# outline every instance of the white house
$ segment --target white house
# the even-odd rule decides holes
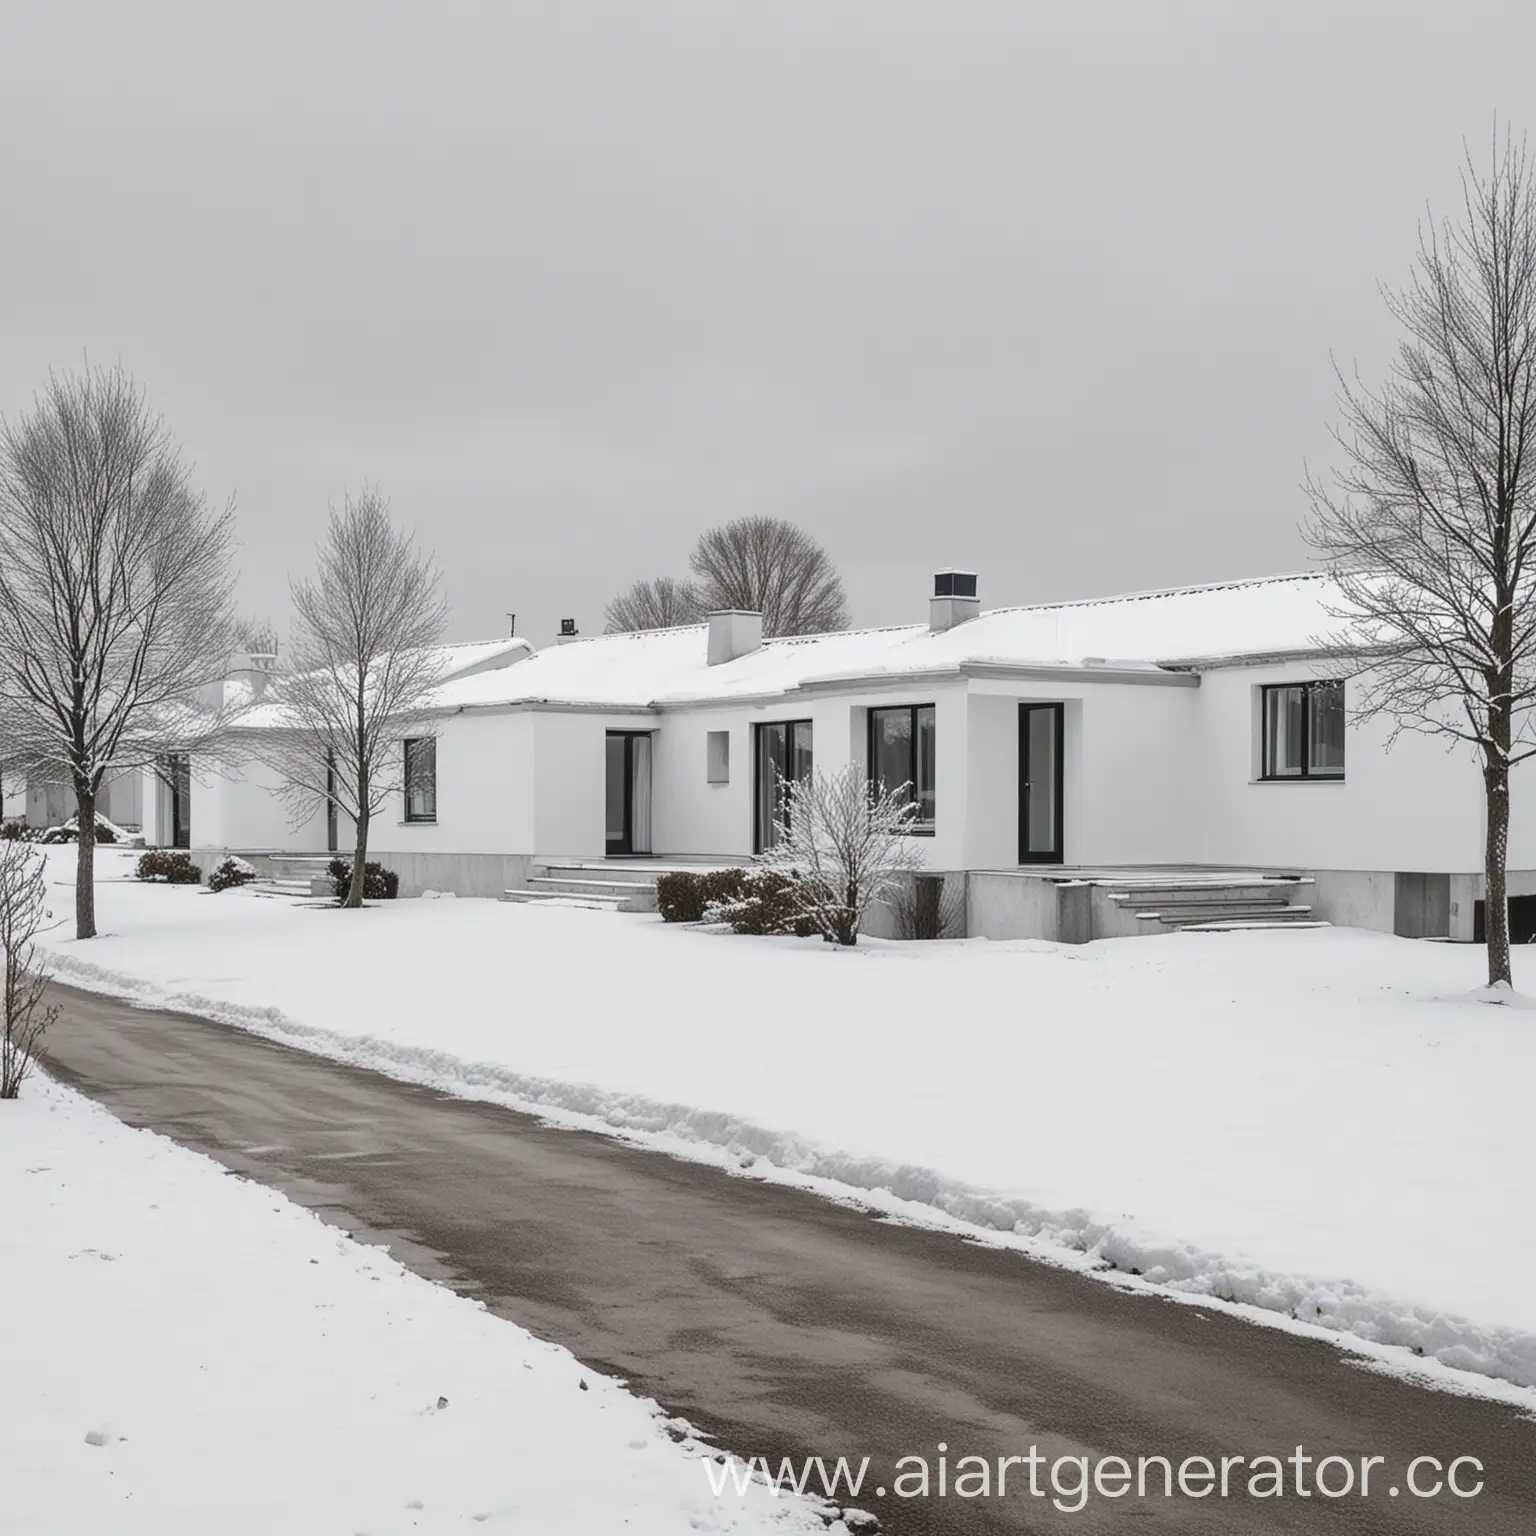
[[[1285,881],[1248,897],[1302,915],[1413,935],[1472,938],[1479,919],[1483,831],[1480,775],[1471,752],[1410,735],[1388,748],[1388,725],[1350,717],[1352,688],[1315,639],[1331,627],[1328,581],[1309,574],[982,613],[972,574],[941,572],[925,624],[764,641],[758,615],[728,611],[690,628],[562,640],[536,652],[522,640],[447,650],[433,733],[401,747],[435,769],[434,784],[373,823],[372,851],[401,873],[404,893],[431,887],[484,896],[527,885],[541,867],[641,859],[746,859],[773,835],[780,779],[853,761],[887,784],[911,784],[928,867],[964,879],[970,933],[1072,938],[1151,930],[1219,885],[1234,900],[1261,875]],[[190,844],[198,850],[309,853],[346,845],[346,829],[316,821],[294,830],[262,769],[190,777]],[[1510,842],[1510,894],[1536,902],[1536,811],[1517,779]],[[164,838],[167,793],[145,821]],[[255,705],[247,728],[270,726],[272,706]]]

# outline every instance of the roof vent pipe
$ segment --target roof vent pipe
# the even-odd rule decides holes
[[[977,617],[980,612],[976,573],[947,569],[935,573],[933,595],[930,601],[930,630],[935,633],[944,632],[958,624]]]

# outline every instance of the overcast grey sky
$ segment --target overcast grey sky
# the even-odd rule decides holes
[[[1536,7],[1520,0],[1229,0],[1226,4],[1131,0],[499,0],[0,3],[0,410],[23,408],[50,366],[120,361],[139,377],[193,458],[212,498],[237,497],[243,605],[285,618],[287,574],[307,569],[329,498],[369,477],[438,555],[458,637],[504,633],[506,609],[541,643],[565,614],[595,631],[605,599],[636,576],[678,571],[701,528],[747,511],[783,515],[813,527],[843,567],[857,624],[922,618],[932,568],[974,566],[987,607],[1299,568],[1302,461],[1327,456],[1332,352],[1377,371],[1393,339],[1374,285],[1406,273],[1424,203],[1449,204],[1464,136],[1485,148],[1496,113],[1525,130]]]

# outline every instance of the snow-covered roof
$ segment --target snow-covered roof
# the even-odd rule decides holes
[[[441,687],[436,703],[446,709],[541,703],[635,709],[759,697],[806,687],[951,673],[961,668],[1057,667],[1156,672],[1200,658],[1233,658],[1305,652],[1338,626],[1329,609],[1339,600],[1333,583],[1319,575],[1293,575],[1072,602],[993,610],[938,634],[921,624],[771,640],[731,662],[707,665],[707,625],[575,639],[540,650],[517,667],[460,678]]]
[[[459,643],[433,647],[430,652],[438,661],[440,677],[445,685],[494,674],[536,653],[532,643],[524,637],[504,637],[497,640]],[[254,697],[249,672],[224,681],[223,685],[225,708],[239,712],[237,724],[244,729],[269,729],[285,724],[281,693],[282,674],[275,674],[262,700],[249,709],[242,708]]]

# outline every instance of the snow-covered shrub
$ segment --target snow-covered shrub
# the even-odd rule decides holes
[[[256,870],[251,864],[237,856],[228,855],[209,874],[208,889],[215,893],[250,883],[256,879]]]
[[[363,899],[373,901],[394,899],[398,896],[399,874],[374,861],[367,861],[365,865]],[[344,902],[350,889],[352,866],[351,861],[337,857],[329,862],[327,869],[337,899]]]
[[[742,894],[746,871],[733,867],[719,870],[673,871],[660,877],[655,885],[658,910],[666,922],[693,923],[703,921],[706,913],[711,907],[738,897]]]
[[[25,823],[19,820],[0,821],[0,841],[29,841],[28,834],[28,829]]]
[[[699,883],[700,871],[676,870],[661,875],[655,884],[657,909],[663,920],[669,923],[697,923],[702,919],[704,902]]]
[[[830,774],[814,768],[806,777],[783,784],[783,809],[775,844],[759,856],[758,866],[792,878],[790,898],[799,903],[798,911],[830,942],[854,946],[871,906],[893,893],[904,876],[924,868],[924,857],[910,834],[917,809],[905,784],[890,788],[870,784],[859,764],[851,763]]]
[[[79,820],[77,815],[59,826],[46,829],[36,838],[39,842],[52,845],[77,843],[79,838]],[[110,845],[127,841],[127,835],[120,827],[98,814],[95,818],[95,840],[98,845]]]
[[[169,884],[186,884],[201,883],[201,872],[186,851],[167,849],[153,849],[145,852],[140,858],[136,867],[137,879],[148,881],[162,881]]]
[[[824,894],[812,893],[801,875],[770,870],[737,871],[734,891],[705,904],[704,920],[727,924],[737,933],[751,935],[791,934],[806,938],[822,930],[810,910],[824,901]]]

